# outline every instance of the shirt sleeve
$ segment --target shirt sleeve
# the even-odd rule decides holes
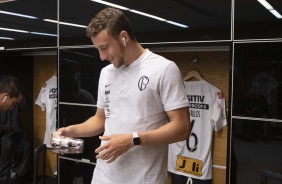
[[[41,107],[42,111],[45,111],[46,109],[46,98],[45,100],[46,92],[46,88],[42,87],[36,101],[35,100],[35,104]]]
[[[227,122],[226,117],[225,99],[223,93],[219,90],[215,92],[215,97],[214,112],[212,113],[213,115],[211,119],[211,121],[213,124],[214,130],[216,131],[220,131],[225,125],[226,127]]]
[[[160,93],[162,102],[164,106],[165,111],[168,111],[184,107],[187,107],[189,104],[184,85],[180,71],[176,64],[172,61],[167,67],[163,75],[163,79],[161,81]]]

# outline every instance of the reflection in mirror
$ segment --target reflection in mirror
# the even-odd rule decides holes
[[[234,148],[234,153],[232,156],[231,168],[235,168],[238,170],[234,170],[233,176],[237,176],[237,184],[254,183],[260,183],[261,175],[262,170],[266,170],[277,173],[281,173],[282,165],[282,148],[282,122],[259,121],[253,120],[233,119],[232,123],[234,127],[232,136]],[[271,180],[267,183],[273,184],[277,184],[280,182],[275,182]]]
[[[281,84],[282,80],[281,75],[282,56],[281,51],[282,44],[277,42],[270,42],[266,43],[253,43],[235,44],[234,63],[234,75],[233,116],[240,116],[261,118],[282,119],[282,114],[280,113],[282,110],[282,88]]]
[[[81,137],[84,141],[84,146],[83,153],[73,154],[64,154],[59,156],[61,156],[78,160],[79,161],[83,160],[90,163],[85,163],[69,161],[64,159],[60,159],[59,166],[60,169],[58,173],[59,173],[60,183],[72,183],[78,177],[82,177],[84,183],[91,183],[93,172],[94,167],[93,163],[96,163],[95,153],[95,149],[100,145],[100,140],[97,135],[93,137]],[[76,105],[64,105],[60,104],[59,107],[59,127],[65,127],[71,125],[82,123],[92,116],[95,115],[96,109],[95,107],[84,106]]]
[[[93,172],[95,168],[95,165],[89,163],[77,162],[63,158],[59,158],[59,161],[60,165],[58,173],[59,173],[59,183],[61,184],[66,183],[64,184],[70,183],[68,184],[77,183],[90,184],[92,179]]]
[[[232,123],[231,142],[230,175],[231,181],[237,180],[237,183],[260,183],[262,170],[266,170],[272,172],[281,173],[282,165],[281,153],[282,139],[282,105],[281,82],[282,78],[281,73],[282,56],[281,51],[282,43],[278,42],[262,42],[258,43],[234,43],[233,92]]]
[[[90,104],[95,105],[97,100],[98,82],[100,74],[101,69],[105,66],[109,64],[109,62],[101,62],[99,55],[98,50],[94,48],[79,48],[75,49],[60,49],[59,68],[59,84],[60,98],[60,102],[76,103],[83,104]]]
[[[99,78],[101,69],[110,63],[108,62],[101,62],[98,50],[92,47],[93,48],[79,48],[63,49],[59,50],[59,102],[59,127],[65,127],[67,126],[81,123],[85,121],[95,114],[96,110],[96,104]],[[94,167],[93,163],[96,163],[95,150],[101,143],[97,135],[93,137],[81,137],[84,141],[84,148],[83,153],[77,154],[65,154],[61,156],[78,160],[78,162],[75,162],[64,159],[59,159],[59,177],[60,183],[72,183],[79,178],[85,183],[91,183]],[[90,163],[84,163],[80,162],[82,159]]]
[[[4,47],[4,49],[17,48],[40,47],[48,47],[57,45],[57,22],[49,22],[45,19],[57,20],[57,0],[16,0],[12,1],[0,0],[0,47]]]

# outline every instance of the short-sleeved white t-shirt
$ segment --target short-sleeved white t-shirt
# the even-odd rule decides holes
[[[109,65],[102,70],[99,83],[97,107],[104,109],[106,118],[104,135],[119,134],[147,131],[159,128],[169,122],[166,112],[172,110],[188,106],[188,102],[180,72],[175,63],[164,58],[147,50],[138,59],[128,66],[123,66],[117,69],[113,65]],[[94,172],[92,184],[131,184],[135,183],[150,184],[154,183],[161,184],[166,184],[167,162],[167,145],[160,146],[135,146],[115,160],[114,162],[109,164],[105,161],[101,159],[97,160],[97,165]]]
[[[46,111],[46,128],[44,140],[43,144],[46,144],[47,147],[51,148],[50,140],[51,138],[51,134],[56,131],[56,121],[57,101],[57,76],[53,76],[45,82],[41,89],[37,99],[35,102],[35,104],[39,105],[41,107],[42,111]]]

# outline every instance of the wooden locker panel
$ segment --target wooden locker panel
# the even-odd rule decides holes
[[[57,70],[57,56],[55,55],[50,55],[44,56],[46,55],[42,56],[34,56],[34,65],[33,63],[34,71],[33,69],[34,79],[33,84],[34,86],[33,91],[34,97],[33,95],[34,113],[34,148],[38,147],[38,146],[43,144],[44,137],[46,126],[46,115],[45,111],[40,110],[42,108],[35,104],[36,100],[43,84],[53,75],[54,75],[56,70]],[[53,176],[54,174],[57,163],[56,155],[54,155],[47,147],[46,166],[46,175],[49,176]],[[38,167],[41,168],[41,166]]]
[[[225,184],[226,182],[226,171],[225,169],[213,168],[213,184]]]

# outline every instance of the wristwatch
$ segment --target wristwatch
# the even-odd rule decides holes
[[[139,136],[138,136],[137,132],[132,132],[133,138],[133,146],[135,146],[140,145],[141,141]]]

